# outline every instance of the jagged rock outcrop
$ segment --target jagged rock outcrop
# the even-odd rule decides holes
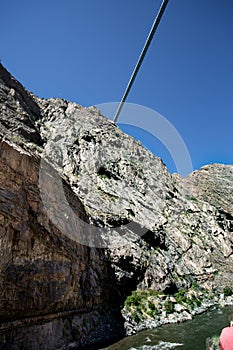
[[[191,174],[184,180],[186,184],[195,197],[207,202],[221,211],[228,213],[229,220],[232,220],[233,212],[233,198],[231,188],[232,184],[233,172],[233,165],[214,164],[210,164],[202,167],[199,171],[195,171]]]
[[[40,197],[39,180],[40,154],[43,143],[35,121],[41,117],[39,106],[18,82],[11,84],[14,80],[4,68],[0,66],[0,95],[1,107],[0,130],[1,137],[0,154],[0,250],[1,257],[0,268],[0,279],[1,283],[0,294],[0,349],[20,348],[35,349],[56,349],[70,343],[78,346],[102,341],[105,335],[112,338],[112,329],[117,325],[117,334],[123,334],[123,324],[114,297],[114,277],[104,251],[98,248],[85,246],[71,240],[49,220]],[[84,221],[88,221],[88,216],[84,206],[65,180],[63,180],[64,189],[71,205],[77,216]],[[30,326],[27,330],[19,331],[23,325]],[[42,323],[47,321],[47,325],[38,326]],[[112,308],[111,315],[108,308]],[[106,315],[105,321],[101,322]],[[5,334],[2,339],[1,333]]]
[[[33,325],[31,331],[21,331],[15,326],[13,335],[5,330],[5,344],[18,344],[14,339],[20,339],[27,350],[32,338],[43,349],[76,347],[123,334],[123,324],[119,312],[120,305],[131,291],[137,288],[148,288],[172,293],[181,288],[188,288],[194,282],[199,283],[209,289],[221,290],[226,286],[233,288],[232,271],[233,266],[232,245],[233,225],[232,206],[233,167],[213,164],[193,173],[185,179],[170,174],[160,159],[153,155],[101,114],[95,107],[84,108],[74,103],[59,99],[41,99],[30,94],[0,64],[0,155],[0,207],[1,283],[0,314],[3,332],[9,322],[44,315],[47,326]],[[48,333],[51,326],[54,331],[51,343],[43,345],[43,335]],[[52,322],[49,315],[58,317]]]

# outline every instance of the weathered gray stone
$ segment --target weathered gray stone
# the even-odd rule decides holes
[[[77,328],[71,332],[69,327],[61,345],[61,334],[55,330],[50,349],[70,343],[70,347],[94,342],[106,338],[110,339],[112,334],[122,336],[123,323],[119,315],[120,304],[136,288],[151,289],[173,293],[181,288],[188,288],[195,282],[210,290],[222,292],[225,286],[233,288],[232,272],[233,268],[232,244],[233,240],[233,167],[213,164],[191,174],[186,179],[170,174],[160,159],[151,154],[131,137],[125,134],[94,107],[88,108],[60,99],[41,99],[29,93],[0,65],[0,253],[0,278],[1,282],[0,315],[2,322],[11,322],[25,318],[76,310],[70,321]],[[36,325],[32,333],[28,326],[22,331],[15,327],[16,337],[25,338],[25,349],[31,349],[30,336],[38,327],[38,334],[44,334],[41,327]],[[89,316],[85,320],[91,325],[85,329],[80,309],[94,310],[99,309],[94,319]],[[64,327],[63,317],[51,322],[48,315],[46,329]],[[17,342],[8,335],[9,344],[17,347]],[[97,331],[92,330],[97,323],[101,324]],[[38,335],[40,339],[33,342],[38,345],[43,337]],[[25,329],[28,329],[27,342],[25,336]],[[105,317],[107,308],[111,312]],[[67,207],[71,208],[67,215]],[[117,331],[113,331],[114,323]]]

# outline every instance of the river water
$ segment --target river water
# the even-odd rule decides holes
[[[116,343],[104,349],[106,350],[155,350],[159,349],[199,350],[206,350],[206,339],[215,335],[219,335],[223,327],[229,326],[229,319],[233,314],[233,306],[222,308],[213,308],[204,314],[198,315],[192,320],[177,324],[170,324],[162,326],[156,329],[143,331],[133,336],[127,337]]]

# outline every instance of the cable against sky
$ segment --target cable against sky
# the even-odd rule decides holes
[[[130,79],[118,108],[116,114],[114,118],[114,122],[116,123],[119,117],[121,111],[129,93],[131,89],[135,79],[141,66],[149,47],[163,15],[167,6],[169,0],[163,0],[157,15],[155,19],[151,29],[141,53]]]

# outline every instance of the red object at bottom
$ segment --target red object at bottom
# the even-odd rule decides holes
[[[231,327],[227,327],[222,330],[220,337],[220,346],[221,350],[233,350],[233,326]]]

